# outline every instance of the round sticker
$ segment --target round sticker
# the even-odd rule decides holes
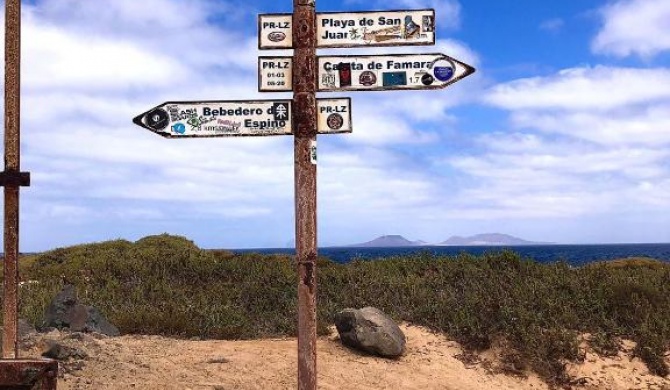
[[[160,108],[158,108],[151,111],[145,115],[145,124],[150,128],[154,130],[161,130],[167,127],[169,121],[169,117],[167,112]]]
[[[422,85],[423,84],[427,86],[430,85],[434,82],[434,77],[428,73],[425,73],[421,78]]]
[[[326,121],[329,128],[335,130],[340,129],[342,126],[344,122],[343,118],[340,114],[334,113],[328,116]]]
[[[433,70],[434,76],[439,80],[444,82],[450,80],[454,75],[454,71],[455,67],[454,64],[447,60],[440,60],[434,65]]]
[[[373,71],[364,71],[360,74],[359,79],[359,81],[361,85],[367,86],[371,86],[377,83],[377,78]]]

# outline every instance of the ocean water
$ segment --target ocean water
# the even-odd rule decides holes
[[[530,258],[539,262],[549,262],[564,261],[574,266],[578,266],[595,261],[609,260],[621,258],[642,256],[670,262],[670,243],[663,243],[659,244],[603,244],[581,245],[554,245],[520,246],[426,246],[369,248],[351,247],[326,247],[317,249],[319,254],[339,263],[346,263],[354,259],[375,260],[393,256],[404,255],[426,252],[438,255],[457,255],[461,253],[480,255],[486,252],[494,252],[506,249],[513,251],[526,258]],[[263,248],[261,249],[243,249],[233,250],[233,252],[242,253],[254,252],[265,254],[277,253],[294,255],[294,248]]]

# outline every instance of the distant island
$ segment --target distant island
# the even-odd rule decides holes
[[[488,233],[484,234],[479,234],[467,237],[453,236],[437,245],[452,246],[480,246],[511,245],[509,246],[518,245],[548,245],[554,243],[546,242],[537,242],[529,241],[505,234],[495,233]]]
[[[346,246],[353,247],[400,247],[413,246],[428,245],[425,241],[411,241],[407,239],[400,235],[384,235],[370,241],[358,244],[348,245]]]
[[[446,240],[435,244],[431,244],[421,240],[411,241],[400,235],[384,235],[367,242],[345,246],[349,247],[397,247],[420,246],[509,246],[532,245],[548,245],[554,243],[546,242],[535,242],[526,240],[505,234],[497,233],[486,233],[467,237],[453,236]]]

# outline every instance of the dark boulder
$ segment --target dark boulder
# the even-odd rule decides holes
[[[57,295],[47,308],[45,314],[45,327],[53,327],[58,329],[62,329],[66,328],[74,332],[94,332],[112,336],[116,336],[120,335],[119,330],[106,319],[96,308],[78,303],[74,285],[67,284],[63,288]]]
[[[387,357],[397,357],[403,354],[405,350],[406,339],[404,334],[400,328],[391,319],[378,309],[371,307],[366,307],[359,310],[355,309],[347,308],[336,314],[335,319],[335,324],[342,343],[352,348],[371,354]]]

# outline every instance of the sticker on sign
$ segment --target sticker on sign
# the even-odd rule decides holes
[[[133,119],[134,123],[159,135],[170,138],[214,137],[231,136],[253,136],[292,135],[291,100],[257,100],[255,101],[222,101],[166,102],[139,115]],[[318,125],[319,134],[344,133],[351,132],[351,111],[350,98],[336,98],[334,99],[317,99]],[[337,114],[340,118],[332,117],[331,114]]]
[[[365,56],[348,55],[344,56],[317,56],[318,73],[317,86],[317,91],[360,91],[393,90],[442,89],[475,72],[473,67],[442,53],[426,54],[371,55]],[[276,78],[276,73],[263,68],[281,63],[292,66],[292,57],[259,57],[259,91],[292,91],[292,79],[288,77]]]
[[[420,9],[418,10],[368,11],[360,12],[331,12],[317,13],[316,17],[317,37],[317,47],[323,48],[375,46],[418,45],[431,45],[435,43],[435,11],[431,9]],[[260,14],[258,20],[259,49],[287,49],[292,48],[292,14]]]

